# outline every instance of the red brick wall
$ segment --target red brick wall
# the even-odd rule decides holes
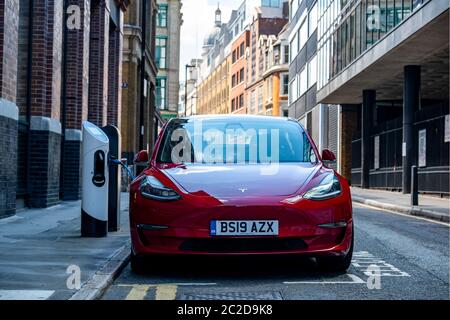
[[[108,77],[108,111],[107,116],[108,124],[114,125],[120,128],[121,101],[120,96],[121,87],[119,82],[121,77],[122,64],[121,60],[122,52],[122,38],[121,34],[120,29],[115,30],[111,30],[109,37],[109,61],[108,70],[109,68]]]
[[[107,122],[108,83],[108,60],[109,38],[109,24],[110,18],[106,6],[105,0],[91,2],[91,21],[90,44],[89,80],[89,101],[88,120],[99,126],[105,126]]]
[[[73,129],[81,129],[82,122],[88,119],[89,70],[89,62],[90,6],[90,0],[69,0],[67,5],[79,5],[81,13],[81,29],[68,30],[67,35],[67,54],[66,81],[67,85],[66,94],[66,128]]]
[[[49,117],[59,119],[60,115],[61,74],[62,48],[62,2],[53,0],[35,0],[33,11],[33,38],[32,71],[32,86],[31,90],[32,102],[31,111],[32,115]]]
[[[16,99],[17,66],[18,38],[19,5],[19,1],[15,0],[0,0],[0,63],[0,97],[4,98],[15,103]]]

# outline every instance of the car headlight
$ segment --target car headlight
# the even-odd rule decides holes
[[[163,185],[159,180],[152,176],[147,176],[142,179],[140,186],[140,191],[142,196],[153,200],[162,201],[173,201],[181,199],[181,196],[174,190]]]
[[[329,174],[323,179],[319,185],[312,188],[306,192],[303,196],[303,198],[313,200],[323,200],[330,199],[336,197],[341,194],[341,186],[339,181],[335,174]]]

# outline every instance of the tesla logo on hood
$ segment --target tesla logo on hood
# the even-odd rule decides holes
[[[238,188],[240,189],[237,189],[243,193],[247,191],[249,189],[245,188]]]

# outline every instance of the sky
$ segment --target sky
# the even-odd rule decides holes
[[[181,41],[180,64],[180,80],[184,82],[185,74],[185,66],[193,58],[200,58],[202,44],[205,35],[214,27],[215,11],[219,2],[222,13],[222,22],[228,22],[232,10],[237,9],[242,0],[182,0],[183,25],[181,27]]]

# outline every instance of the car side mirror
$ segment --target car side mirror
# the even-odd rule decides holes
[[[149,154],[147,150],[143,150],[139,152],[138,152],[135,157],[133,162],[135,163],[133,164],[137,164],[148,163],[149,161]]]
[[[327,149],[324,149],[322,152],[322,161],[326,162],[327,163],[334,163],[336,162],[336,158],[335,154],[331,151]]]

